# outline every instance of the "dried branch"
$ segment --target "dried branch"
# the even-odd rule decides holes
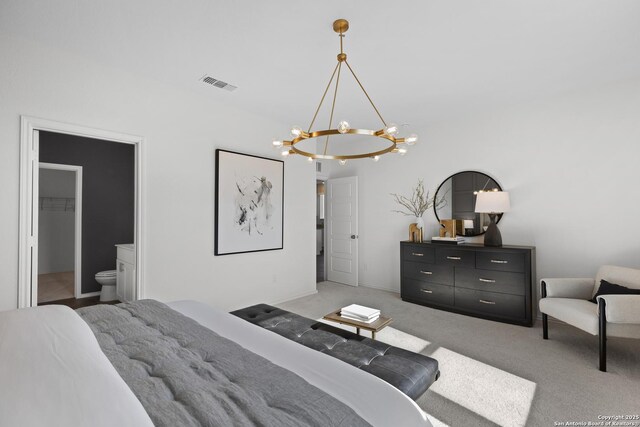
[[[411,197],[408,197],[394,193],[390,194],[398,204],[405,209],[391,211],[408,216],[422,217],[428,209],[435,205],[436,209],[446,205],[446,201],[445,197],[446,193],[436,200],[435,196],[431,198],[428,190],[425,194],[424,182],[420,178],[417,185],[414,189]]]

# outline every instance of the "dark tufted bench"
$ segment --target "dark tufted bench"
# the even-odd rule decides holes
[[[410,397],[415,400],[422,395],[439,376],[438,363],[435,359],[363,337],[351,332],[338,328],[265,304],[259,304],[230,313],[256,325],[272,331],[301,344],[339,359],[374,375],[391,384]]]

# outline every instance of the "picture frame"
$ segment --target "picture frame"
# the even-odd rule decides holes
[[[221,149],[215,149],[215,235],[214,252],[216,256],[283,249],[284,215],[284,161]]]

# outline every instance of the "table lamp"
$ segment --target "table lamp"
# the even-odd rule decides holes
[[[478,213],[488,213],[490,218],[490,223],[486,231],[484,238],[484,245],[496,247],[502,246],[502,241],[501,234],[496,224],[496,218],[498,214],[510,211],[510,201],[508,192],[500,191],[489,191],[487,192],[479,192],[476,199],[475,212]]]

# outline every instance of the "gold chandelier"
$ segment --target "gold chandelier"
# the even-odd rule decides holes
[[[343,42],[344,34],[349,28],[349,22],[344,19],[338,19],[333,24],[333,30],[339,34],[340,44],[340,52],[337,56],[337,64],[333,71],[331,77],[313,117],[307,131],[297,126],[293,126],[291,130],[291,140],[273,140],[273,147],[282,150],[281,155],[286,156],[297,154],[306,157],[310,162],[316,159],[338,160],[342,164],[351,159],[370,158],[377,161],[382,154],[393,153],[404,155],[408,150],[402,145],[414,145],[418,139],[416,133],[404,138],[397,137],[400,128],[394,123],[387,124],[360,81],[347,61],[347,55],[343,50]],[[367,98],[382,123],[383,127],[377,130],[351,128],[347,121],[340,121],[336,128],[332,128],[342,65],[344,63]],[[330,137],[334,135],[348,135],[348,134],[374,137],[384,139],[385,147],[381,149],[362,153],[350,154],[328,154]],[[335,84],[329,122],[329,128],[325,130],[312,130],[314,124],[327,94],[335,78]],[[301,142],[325,136],[323,147],[315,153],[300,149],[297,145]]]

